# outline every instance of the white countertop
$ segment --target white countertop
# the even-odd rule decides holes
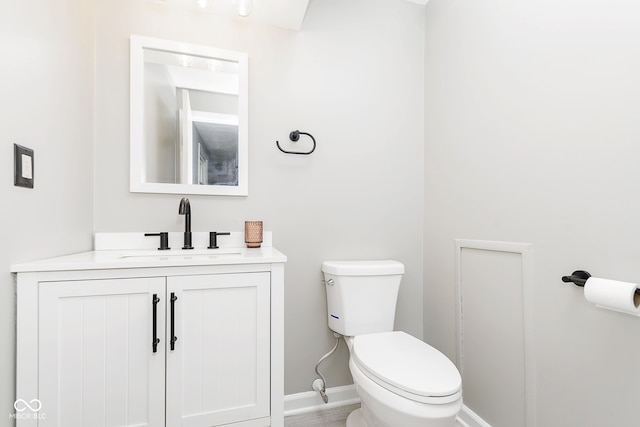
[[[199,248],[188,250],[179,249],[179,244],[174,244],[172,249],[163,251],[156,249],[157,245],[156,240],[140,239],[145,242],[145,247],[141,249],[136,249],[137,245],[131,245],[132,238],[145,233],[114,233],[110,235],[96,235],[96,246],[99,250],[85,252],[39,260],[11,265],[11,273],[54,271],[139,268],[216,265],[255,264],[284,263],[288,258],[270,245],[272,235],[265,233],[265,242],[261,248],[245,248],[238,240],[237,233],[232,233],[228,243],[234,246],[222,246],[218,249],[207,249],[203,242]],[[109,245],[97,242],[109,240]]]
[[[28,262],[11,265],[11,272],[17,273],[30,272],[80,270],[140,268],[212,265],[250,264],[267,263],[286,263],[287,257],[273,247],[263,247],[261,248],[250,248],[197,249],[191,250],[173,249],[168,251],[150,250],[114,250],[92,251]]]

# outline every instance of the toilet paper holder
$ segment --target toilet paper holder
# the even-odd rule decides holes
[[[567,283],[571,282],[580,287],[584,287],[587,279],[591,277],[590,273],[580,270],[578,270],[573,272],[571,276],[563,276],[562,279],[563,282]]]
[[[570,276],[562,276],[562,281],[566,283],[573,283],[578,286],[583,287],[585,286],[586,282],[591,276],[587,271],[579,270],[573,272]],[[636,289],[635,294],[640,296],[640,289]]]

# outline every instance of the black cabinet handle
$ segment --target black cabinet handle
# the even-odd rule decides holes
[[[153,294],[152,299],[152,310],[153,314],[152,315],[153,319],[152,326],[153,331],[152,332],[153,335],[152,340],[152,349],[153,353],[157,353],[157,347],[161,340],[157,336],[157,306],[161,299],[156,295],[158,294]]]
[[[170,342],[170,349],[173,351],[175,348],[175,343],[178,339],[175,335],[175,301],[177,300],[177,296],[172,292],[170,297],[171,305],[170,309],[171,313],[170,328],[171,337]]]

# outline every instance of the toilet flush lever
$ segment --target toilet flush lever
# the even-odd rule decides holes
[[[328,279],[330,280],[322,280],[322,283],[329,286],[333,286],[335,283],[333,279]]]

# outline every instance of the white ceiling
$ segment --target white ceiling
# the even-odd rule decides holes
[[[293,30],[297,31],[301,29],[304,18],[309,4],[309,0],[253,0],[253,9],[250,15],[245,18],[236,15],[233,4],[234,0],[201,0],[205,5],[204,10],[217,14],[229,14],[235,16],[235,19],[256,23],[274,26],[280,28]],[[198,0],[145,0],[154,3],[160,3],[180,7],[198,8]],[[398,1],[406,1],[424,6],[429,0],[400,0]]]
[[[249,17],[245,18],[255,22],[272,25],[281,28],[294,30],[298,31],[301,28],[308,5],[309,0],[254,0],[254,9],[252,13]]]
[[[290,29],[298,31],[301,28],[308,5],[309,0],[253,0],[254,4],[254,10],[248,18],[254,22],[269,24],[281,28]],[[430,0],[400,0],[407,1],[421,5],[425,5]]]

